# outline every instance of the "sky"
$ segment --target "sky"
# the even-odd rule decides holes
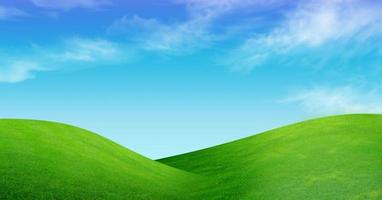
[[[382,113],[382,12],[382,2],[366,0],[164,0],[160,1],[142,0],[1,0],[0,5],[0,118],[18,118],[37,119],[62,122],[88,129],[152,159],[165,157],[204,148],[245,137],[287,124],[312,118],[336,114],[359,113]]]

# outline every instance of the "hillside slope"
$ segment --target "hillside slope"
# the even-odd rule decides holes
[[[280,128],[233,142],[202,150],[159,160],[159,162],[184,170],[205,176],[213,180],[214,184],[207,193],[202,194],[201,199],[289,199],[293,200],[300,199],[382,199],[382,115],[346,115],[317,119],[299,123]]]
[[[0,120],[0,199],[143,199],[167,200],[178,199],[332,199],[382,199],[382,115],[345,115],[306,121],[276,129],[244,139],[198,151],[159,160],[159,162],[152,161],[104,138],[82,129],[58,123],[28,120]]]
[[[199,177],[183,171],[172,168],[148,159],[137,154],[102,137],[82,129],[62,124],[42,121],[20,120],[0,120],[0,199],[10,199],[14,200],[23,199],[116,199],[185,199],[186,195],[180,196],[178,194],[193,194],[197,187],[190,188],[186,187],[195,181],[202,182]]]

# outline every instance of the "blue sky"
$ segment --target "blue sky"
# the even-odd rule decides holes
[[[75,125],[94,131],[148,157],[159,158],[207,147],[247,136],[272,128],[308,118],[334,114],[353,113],[382,113],[381,63],[382,59],[382,4],[376,1],[346,0],[308,0],[302,1],[274,0],[166,0],[162,1],[82,0],[55,1],[51,0],[6,0],[0,2],[0,118],[28,118],[58,121]]]

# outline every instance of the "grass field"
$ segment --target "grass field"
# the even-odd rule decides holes
[[[23,199],[183,199],[178,195],[184,193],[185,185],[196,179],[200,182],[198,176],[159,163],[148,159],[106,139],[85,130],[62,124],[40,121],[18,120],[0,120],[0,200],[8,199],[12,200]]]
[[[210,148],[154,161],[139,155],[121,146],[88,131],[70,126],[57,123],[25,120],[0,120],[0,199],[152,199],[160,200],[173,199],[309,199],[382,199],[382,115],[344,115],[311,120],[279,128],[236,141]]]
[[[210,178],[215,180],[215,186],[202,196],[207,199],[303,199],[382,199],[382,115],[345,115],[312,120],[284,127],[226,144],[199,151],[160,160],[159,161],[174,167]]]

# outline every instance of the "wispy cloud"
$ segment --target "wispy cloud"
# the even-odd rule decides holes
[[[313,115],[343,114],[354,113],[382,113],[382,97],[379,92],[373,90],[369,91],[359,90],[353,87],[349,86],[344,86],[342,87],[319,87],[313,88],[306,90],[300,91],[283,100],[283,102],[296,104],[302,108],[306,112]]]
[[[74,38],[66,39],[64,42],[56,47],[42,47],[34,45],[34,51],[28,53],[32,56],[25,60],[22,56],[16,56],[21,61],[16,61],[15,56],[2,55],[2,62],[0,68],[0,82],[15,83],[34,78],[36,73],[44,71],[60,70],[69,67],[73,68],[73,66],[80,68],[81,65],[92,63],[91,66],[95,67],[100,65],[120,63],[126,61],[127,55],[123,55],[120,47],[116,44],[104,39],[91,39],[74,37]]]
[[[272,29],[269,33],[263,34],[259,34],[246,40],[242,46],[233,51],[227,63],[241,70],[250,70],[266,61],[270,58],[274,59],[277,56],[287,55],[299,48],[306,50],[314,50],[335,41],[340,41],[344,43],[349,40],[357,40],[361,42],[380,35],[382,28],[382,15],[380,11],[382,5],[376,4],[370,4],[366,1],[354,0],[337,0],[335,1],[321,0],[319,1],[303,1],[298,7],[287,14],[285,20],[278,26]]]
[[[182,5],[186,7],[186,20],[167,23],[162,22],[158,19],[152,18],[144,18],[137,16],[130,17],[125,16],[115,21],[108,29],[108,33],[126,34],[131,37],[132,35],[144,50],[159,51],[174,54],[181,54],[193,52],[200,49],[208,47],[216,42],[221,41],[226,38],[224,32],[217,33],[213,27],[216,21],[228,14],[244,10],[253,10],[266,7],[271,5],[273,6],[281,4],[275,2],[285,2],[283,1],[243,0],[245,1],[225,0],[221,1],[213,0],[209,1],[199,0],[175,0],[174,3]]]
[[[121,34],[127,34],[127,36],[135,36],[133,37],[142,49],[153,51],[161,51],[175,54],[192,52],[192,51],[203,47],[213,40],[213,36],[206,31],[206,26],[208,26],[208,22],[203,18],[197,18],[181,23],[170,24],[168,25],[160,22],[156,19],[147,19],[136,16],[130,18],[125,16],[113,23],[108,30],[109,32]]]
[[[39,65],[39,64],[29,61],[12,61],[7,63],[3,63],[0,67],[0,82],[13,83],[19,82],[34,78],[34,73],[39,71],[43,71],[46,70]]]
[[[53,57],[65,61],[74,61],[93,62],[103,60],[109,60],[116,59],[120,52],[119,48],[117,44],[103,39],[89,39],[79,38],[75,37],[77,38],[72,38],[65,41],[64,50],[61,52],[54,54]]]
[[[324,1],[312,2],[302,5],[295,11],[289,14],[286,21],[281,26],[276,28],[272,33],[258,39],[260,43],[265,45],[283,47],[284,51],[296,46],[305,45],[312,47],[318,46],[330,41],[350,37],[359,33],[369,26],[372,25],[380,20],[382,15],[380,14],[379,9],[373,6],[362,4],[361,2],[349,0],[339,0],[335,1]]]
[[[3,6],[0,5],[0,20],[11,19],[11,18],[27,16],[27,13],[19,9],[11,7],[7,7]]]
[[[103,6],[111,4],[109,0],[61,0],[57,1],[49,0],[31,0],[36,6],[53,9],[66,10],[72,9],[75,8],[99,8]]]
[[[232,12],[236,10],[262,10],[279,6],[284,5],[288,2],[285,0],[239,0],[241,1],[233,0],[207,0],[209,1],[203,0],[175,0],[176,3],[187,5],[186,6],[188,10],[191,15],[205,15],[216,16],[223,15],[229,12]]]

